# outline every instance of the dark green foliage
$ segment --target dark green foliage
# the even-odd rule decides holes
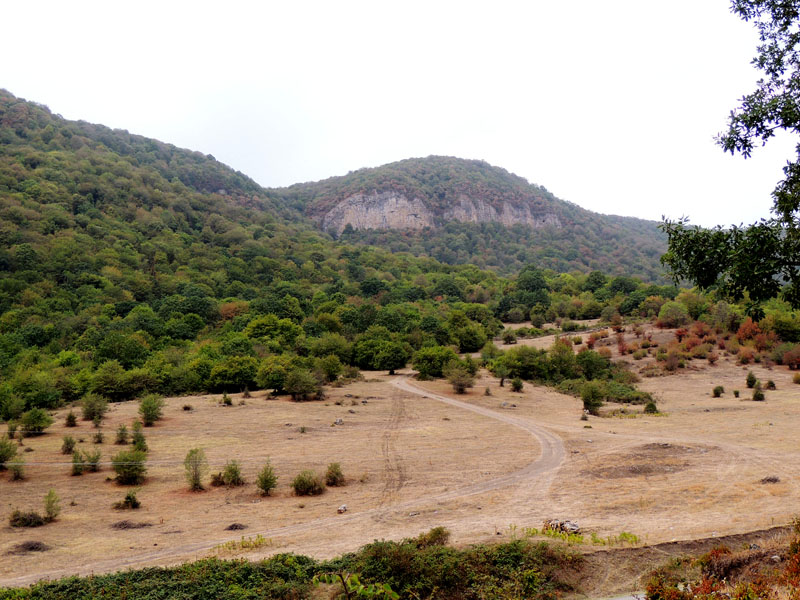
[[[14,510],[9,519],[9,524],[13,527],[37,527],[46,524],[46,519],[36,512],[32,511],[28,512],[23,512],[18,510]]]
[[[77,417],[71,409],[67,414],[65,420],[65,427],[77,427]]]
[[[142,430],[143,427],[140,421],[136,421],[133,425],[132,442],[134,451],[144,452],[148,452],[148,446],[144,434]]]
[[[321,477],[311,470],[303,470],[293,479],[292,486],[295,494],[299,496],[306,495],[321,495],[326,489]]]
[[[141,503],[138,499],[137,494],[139,489],[132,489],[128,490],[123,500],[115,503],[112,507],[116,509],[123,510],[128,509],[133,510],[137,509],[141,507]]]
[[[326,469],[325,484],[330,487],[335,487],[345,485],[346,481],[339,463],[330,463]]]
[[[776,388],[776,386],[773,380],[768,380],[766,386],[765,386],[767,390],[775,390]]]
[[[84,461],[82,453],[78,450],[74,450],[72,453],[72,457],[71,476],[79,476],[83,474],[86,469],[86,465]]]
[[[435,377],[442,377],[444,367],[453,360],[459,360],[457,355],[451,348],[437,346],[423,348],[415,353],[413,357],[413,366],[419,373],[420,379],[427,379]]]
[[[124,485],[138,485],[143,482],[146,472],[146,456],[145,452],[135,450],[130,451],[122,451],[116,454],[112,460],[112,467],[116,474],[116,479],[119,484]]]
[[[713,389],[713,394],[712,392],[713,397],[717,398],[721,396],[724,392],[724,387],[722,386],[715,386]]]
[[[647,414],[658,414],[658,409],[656,403],[652,401],[650,401],[645,405],[644,412]]]
[[[452,386],[455,393],[460,394],[465,393],[467,389],[473,387],[475,379],[474,375],[464,363],[463,361],[457,360],[452,360],[443,367],[443,375]]]
[[[129,433],[126,425],[120,424],[116,432],[115,444],[120,445],[126,445],[129,440]]]
[[[595,381],[587,381],[582,385],[580,394],[584,409],[592,415],[597,415],[600,407],[602,406],[603,394],[603,389],[601,384]]]
[[[753,390],[752,396],[752,400],[755,401],[764,401],[765,399],[765,395],[761,388],[757,385]]]
[[[516,377],[512,379],[511,384],[511,388],[513,392],[520,392],[523,390],[524,384],[521,378],[517,377]]]
[[[746,379],[746,383],[747,387],[751,389],[755,387],[757,380],[756,376],[750,371],[747,375]]]
[[[41,434],[48,427],[53,424],[53,418],[44,410],[40,408],[34,408],[22,414],[20,418],[20,425],[25,437],[33,436]]]
[[[88,450],[83,453],[83,461],[87,470],[91,472],[96,472],[100,470],[100,466],[101,450]]]

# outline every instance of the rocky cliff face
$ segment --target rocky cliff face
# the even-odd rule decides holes
[[[355,229],[403,229],[418,230],[427,227],[435,227],[449,221],[474,222],[498,222],[507,226],[521,224],[536,228],[548,226],[562,227],[562,224],[557,214],[553,212],[538,210],[528,205],[503,202],[499,209],[481,200],[461,195],[456,203],[447,208],[440,214],[435,214],[420,198],[409,198],[397,192],[374,192],[367,194],[355,194],[338,203],[326,212],[315,217],[323,230],[341,233],[348,223]]]

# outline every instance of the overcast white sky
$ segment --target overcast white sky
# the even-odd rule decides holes
[[[724,154],[713,142],[740,97],[752,90],[758,74],[750,65],[758,38],[753,28],[730,14],[728,0],[650,2],[639,0],[504,1],[226,2],[26,2],[4,3],[0,44],[0,85],[18,96],[45,104],[64,117],[101,123],[207,153],[270,187],[314,180],[410,157],[434,154],[483,159],[544,186],[559,197],[595,211],[654,219],[690,215],[692,222],[705,225],[751,222],[769,214],[771,192],[796,141],[787,137],[775,140],[748,160]]]

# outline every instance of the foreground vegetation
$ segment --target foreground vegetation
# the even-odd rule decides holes
[[[361,582],[386,584],[403,598],[475,599],[490,597],[550,599],[570,588],[561,577],[564,572],[579,565],[581,558],[577,553],[544,543],[534,543],[520,540],[494,546],[476,546],[461,550],[447,546],[448,532],[440,527],[418,537],[397,542],[377,541],[362,548],[357,552],[326,561],[319,561],[303,556],[283,554],[261,561],[228,561],[209,559],[172,568],[156,568],[83,578],[73,577],[51,582],[38,583],[28,588],[0,590],[0,600],[46,599],[50,600],[109,599],[133,598],[153,600],[164,599],[198,599],[243,600],[271,598],[311,598],[314,575],[358,572]]]

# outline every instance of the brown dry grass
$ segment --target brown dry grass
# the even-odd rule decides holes
[[[800,464],[796,433],[800,428],[800,390],[784,367],[749,366],[761,380],[773,379],[777,385],[762,404],[745,399],[745,370],[723,355],[716,367],[699,360],[672,375],[643,379],[639,386],[655,395],[663,416],[643,415],[640,407],[631,407],[629,416],[581,418],[580,401],[529,383],[518,395],[484,372],[467,395],[454,396],[445,381],[417,382],[420,387],[546,427],[562,439],[567,455],[558,471],[479,494],[430,500],[432,496],[524,469],[539,455],[539,443],[523,429],[398,389],[386,374],[368,374],[369,380],[331,391],[327,401],[297,404],[256,394],[243,406],[221,407],[214,396],[168,399],[165,419],[146,431],[151,448],[148,480],[139,493],[144,508],[124,513],[110,508],[126,491],[107,479],[110,469],[74,478],[59,450],[62,434],[79,435],[91,446],[92,425],[82,421],[77,431],[63,428],[63,410],[47,435],[27,440],[28,480],[21,482],[0,481],[4,518],[15,508],[40,508],[42,498],[50,486],[58,490],[64,511],[57,522],[35,530],[35,538],[50,546],[45,564],[35,553],[13,556],[5,554],[34,533],[0,524],[0,585],[27,583],[42,575],[97,572],[147,564],[170,564],[215,553],[214,545],[244,536],[266,535],[270,544],[243,554],[254,558],[285,550],[327,558],[376,539],[407,537],[441,524],[452,530],[455,544],[507,540],[514,528],[539,527],[545,518],[569,518],[604,537],[629,530],[649,544],[734,534],[785,524],[799,512]],[[189,448],[204,447],[210,463],[219,470],[227,459],[240,459],[248,485],[240,488],[214,488],[194,495],[185,488],[182,461]],[[314,498],[294,498],[288,486],[292,477],[304,467],[322,472],[329,462],[340,462],[350,483]],[[280,476],[276,497],[261,498],[252,483],[265,458],[270,457]],[[104,429],[109,441],[118,423],[130,423],[137,412],[133,402],[113,406]],[[110,525],[123,519],[154,523],[150,528],[114,531]],[[108,442],[102,446],[104,460],[119,449]],[[249,527],[238,533],[224,530],[235,521]],[[727,389],[722,398],[711,398],[715,384]],[[547,347],[553,339],[519,341]],[[781,482],[763,485],[760,479],[775,475]],[[637,370],[653,358],[632,361]],[[348,504],[348,513],[336,515],[339,505]],[[732,389],[742,389],[742,399],[733,399]],[[181,407],[188,401],[196,409],[185,413]],[[340,417],[344,425],[330,427]],[[658,332],[665,341],[671,332]]]

